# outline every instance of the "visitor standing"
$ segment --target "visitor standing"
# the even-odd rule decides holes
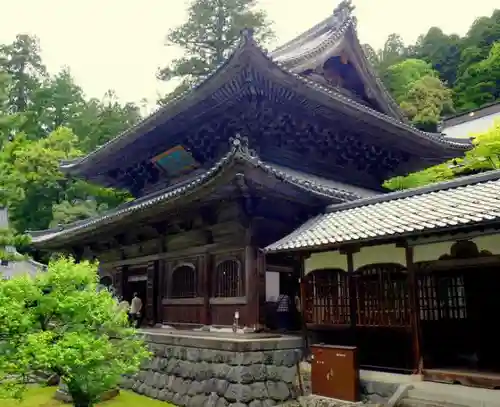
[[[282,331],[286,331],[290,329],[291,315],[290,309],[291,299],[287,293],[283,293],[278,297],[276,309],[277,321],[278,329]]]
[[[127,312],[127,315],[130,311],[130,305],[128,301],[123,298],[121,298],[121,302],[120,300],[118,307],[119,305],[120,310],[123,310]]]
[[[137,292],[133,293],[133,298],[131,302],[130,311],[131,320],[133,321],[136,327],[138,327],[141,316],[142,306],[142,301],[138,296]]]

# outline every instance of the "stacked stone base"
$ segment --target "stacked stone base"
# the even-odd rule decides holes
[[[300,347],[302,342],[300,338],[287,338],[239,340],[228,338],[216,338],[176,334],[148,335],[147,339],[155,358],[135,376],[124,379],[123,387],[155,399],[169,402],[180,407],[264,407],[278,405],[298,397],[298,388],[296,383],[297,365],[301,357]]]

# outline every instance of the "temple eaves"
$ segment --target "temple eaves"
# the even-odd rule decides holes
[[[349,190],[347,186],[339,183],[333,184],[327,180],[311,179],[294,172],[287,172],[286,169],[274,166],[261,160],[254,151],[250,149],[246,138],[238,135],[230,139],[230,150],[208,170],[196,175],[185,181],[149,195],[124,204],[117,208],[95,217],[41,231],[26,231],[31,237],[33,245],[38,248],[44,248],[49,245],[65,242],[70,238],[85,236],[96,230],[121,222],[132,215],[149,210],[155,207],[168,208],[168,205],[178,205],[179,199],[185,199],[184,203],[189,201],[192,196],[200,197],[204,190],[210,191],[215,183],[225,184],[235,177],[241,177],[241,172],[232,170],[238,164],[259,170],[270,176],[320,200],[326,204],[334,202],[344,202],[357,200],[363,197],[357,189]]]

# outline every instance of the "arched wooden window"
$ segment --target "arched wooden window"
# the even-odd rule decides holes
[[[341,269],[321,269],[312,271],[305,277],[306,293],[306,297],[304,303],[304,314],[306,319],[306,323],[322,325],[339,325],[350,324],[350,301],[348,277],[345,271]]]
[[[192,298],[197,297],[197,272],[195,266],[192,264],[180,264],[174,268],[171,278],[170,298]]]
[[[215,271],[214,290],[214,297],[240,297],[244,296],[244,286],[240,260],[234,259],[225,259],[217,264]]]
[[[358,269],[354,278],[357,300],[357,325],[364,326],[384,326],[405,327],[410,325],[409,293],[408,286],[406,269],[402,265],[393,263],[383,263],[379,264],[372,264],[364,266]]]

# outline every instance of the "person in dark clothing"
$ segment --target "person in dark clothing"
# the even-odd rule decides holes
[[[286,292],[279,295],[276,304],[276,312],[277,326],[279,330],[284,331],[290,330],[292,320],[291,319],[291,298]]]

